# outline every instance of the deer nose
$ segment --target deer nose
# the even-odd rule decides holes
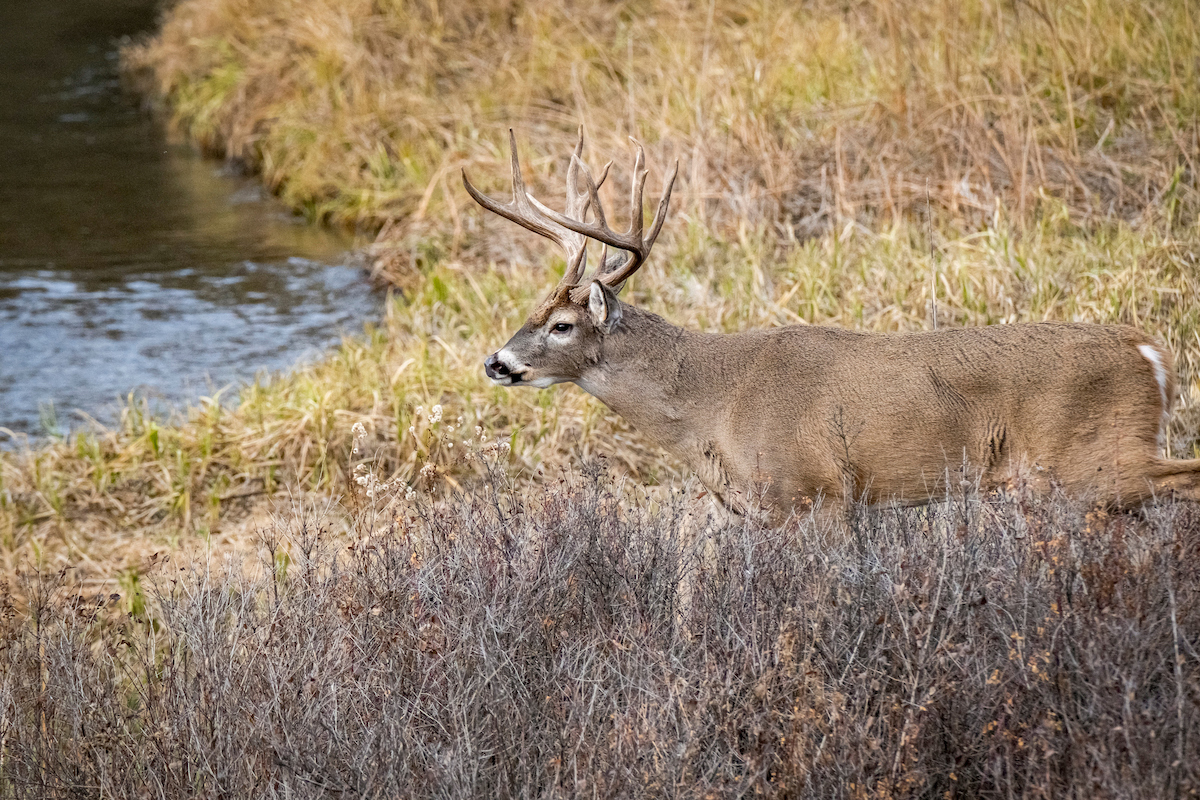
[[[485,359],[485,371],[488,377],[492,379],[502,378],[509,375],[510,371],[509,367],[502,362],[494,352]]]

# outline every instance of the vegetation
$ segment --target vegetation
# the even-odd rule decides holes
[[[970,493],[923,510],[855,511],[846,531],[803,518],[776,530],[717,525],[697,539],[687,492],[654,503],[606,480],[598,467],[531,495],[489,466],[489,483],[439,506],[422,494],[353,495],[349,533],[306,504],[267,527],[252,558],[157,563],[123,597],[82,593],[70,574],[22,576],[32,614],[0,613],[0,797],[745,797],[1189,797],[1200,789],[1200,627],[1199,508],[1169,502],[1133,515],[1108,516],[1054,497],[985,498]]]
[[[626,296],[680,324],[717,331],[806,321],[887,330],[927,327],[934,293],[941,325],[973,325],[1032,319],[1126,321],[1160,335],[1174,350],[1183,379],[1184,405],[1173,418],[1171,449],[1184,456],[1200,448],[1200,194],[1197,190],[1198,35],[1192,7],[1179,0],[1074,4],[865,2],[850,4],[616,2],[608,4],[246,0],[182,0],[166,14],[161,34],[126,51],[126,63],[181,135],[258,170],[283,198],[316,218],[380,229],[376,274],[398,288],[383,322],[313,366],[261,380],[166,420],[150,418],[134,400],[116,428],[0,454],[0,567],[10,573],[19,562],[80,566],[97,579],[135,568],[153,551],[199,543],[244,546],[277,490],[337,496],[351,485],[350,427],[361,421],[384,478],[445,492],[479,481],[478,466],[458,456],[474,428],[509,443],[515,479],[536,486],[562,466],[600,455],[641,482],[666,485],[681,477],[676,466],[577,388],[519,392],[492,387],[481,374],[480,359],[506,339],[563,266],[526,235],[475,210],[456,186],[460,166],[497,194],[507,190],[505,127],[517,127],[530,182],[543,197],[561,196],[565,156],[581,121],[589,133],[589,161],[617,160],[609,202],[624,195],[631,133],[645,141],[656,181],[673,158],[682,163],[674,210],[653,260],[633,282]]]
[[[510,0],[178,0],[155,37],[125,49],[126,68],[180,135],[256,171],[287,202],[320,220],[376,231],[375,276],[396,288],[383,319],[315,364],[239,387],[161,420],[132,396],[117,426],[0,451],[0,635],[0,797],[439,796],[1186,797],[1200,792],[1200,508],[1167,500],[1119,515],[1014,488],[994,496],[968,492],[923,509],[850,509],[844,518],[802,517],[776,530],[706,518],[707,502],[673,463],[577,388],[517,392],[490,385],[479,362],[509,336],[564,267],[530,236],[473,208],[457,184],[460,167],[496,194],[507,191],[506,127],[516,127],[529,182],[541,198],[561,197],[565,157],[582,122],[590,163],[617,160],[605,197],[613,208],[628,181],[628,134],[646,142],[653,190],[674,158],[682,165],[671,220],[626,297],[682,325],[714,331],[797,323],[905,330],[970,325],[1049,319],[1129,322],[1161,337],[1175,352],[1184,394],[1168,438],[1174,456],[1200,455],[1200,20],[1187,0],[761,2],[656,0],[524,4]]]
[[[679,157],[685,179],[684,213],[712,223],[790,226],[805,237],[862,217],[884,226],[925,205],[925,181],[938,208],[976,224],[990,223],[997,199],[1020,218],[1053,198],[1067,205],[1077,221],[1165,212],[1175,222],[1195,223],[1196,114],[1200,109],[1199,23],[1189,2],[1110,0],[1070,3],[884,0],[838,2],[629,0],[611,3],[438,0],[192,0],[175,5],[158,37],[127,56],[164,98],[176,126],[214,152],[249,161],[288,202],[343,221],[452,223],[459,235],[468,223],[456,173],[465,164],[481,174],[503,174],[505,128],[516,127],[534,150],[533,167],[543,175],[573,145],[575,125],[583,122],[593,141],[589,154],[618,155],[631,134],[647,142],[654,165]]]

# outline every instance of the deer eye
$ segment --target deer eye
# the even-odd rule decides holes
[[[557,333],[565,333],[570,331],[573,327],[570,323],[560,322],[553,326],[552,330]]]

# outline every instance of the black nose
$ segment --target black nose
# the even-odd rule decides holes
[[[485,371],[488,377],[494,379],[509,376],[510,370],[495,354],[491,354],[485,360]]]

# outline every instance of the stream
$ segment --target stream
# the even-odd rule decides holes
[[[0,4],[0,449],[26,438],[61,434],[91,418],[110,425],[131,391],[162,412],[253,378],[262,370],[281,370],[315,357],[380,313],[382,302],[350,255],[355,244],[349,236],[307,224],[266,194],[257,182],[168,139],[165,131],[120,84],[117,53],[119,39],[154,29],[158,0],[16,0]]]

